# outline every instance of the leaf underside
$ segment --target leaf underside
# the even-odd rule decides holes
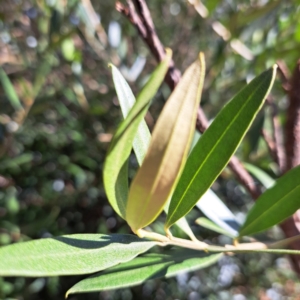
[[[136,102],[135,96],[134,96],[130,87],[120,72],[115,66],[111,65],[114,84],[118,97],[123,117],[125,119]],[[133,141],[133,147],[137,160],[140,166],[142,163],[150,143],[151,135],[147,125],[143,118],[138,127],[135,137]]]
[[[136,101],[134,96],[130,87],[118,69],[112,65],[111,65],[114,84],[117,92],[120,105],[124,119],[126,118],[130,110]],[[140,124],[133,142],[133,148],[139,165],[141,165],[143,161],[150,144],[151,134],[147,125],[144,119],[143,119]],[[176,224],[182,230],[193,240],[197,239],[196,238],[191,229],[188,223],[185,218],[181,218]]]
[[[172,191],[187,155],[195,126],[197,109],[199,104],[204,78],[204,56],[200,52],[199,59],[188,68],[180,81],[166,103],[154,129],[150,145],[148,151],[141,167],[138,171],[131,185],[126,210],[126,220],[134,232],[141,228],[145,227],[156,219],[163,209]]]
[[[131,260],[138,255],[145,252],[157,244],[152,241],[147,241],[132,235],[128,235],[116,234],[112,235],[90,234],[75,234],[73,235],[67,235],[54,238],[49,238],[20,243],[2,247],[0,249],[0,276],[29,276],[31,277],[88,274],[109,268],[120,263],[126,262]]]
[[[138,96],[136,102],[130,111],[127,117],[119,126],[113,138],[104,164],[103,179],[105,190],[109,201],[114,210],[123,218],[126,219],[126,206],[128,195],[128,184],[127,161],[131,151],[133,142],[140,123],[143,119],[147,111],[151,101],[163,81],[168,68],[172,53],[168,50],[165,58],[158,66],[152,74],[150,78]],[[118,92],[123,93],[119,89]]]

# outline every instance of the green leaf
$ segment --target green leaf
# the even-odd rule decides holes
[[[4,70],[0,67],[0,81],[3,87],[5,93],[12,106],[13,106],[15,110],[23,110],[23,108],[20,101],[18,96],[14,88],[14,87],[9,78],[6,74]]]
[[[178,227],[188,236],[191,240],[196,241],[197,239],[192,230],[185,217],[184,217],[180,219],[174,224]]]
[[[109,201],[113,208],[122,218],[126,219],[126,207],[128,192],[128,187],[127,160],[130,154],[132,148],[132,144],[139,126],[147,111],[151,100],[155,95],[159,87],[163,81],[168,68],[172,52],[168,50],[165,58],[158,66],[152,74],[149,80],[138,96],[137,101],[129,113],[127,118],[121,123],[116,132],[111,143],[104,165],[103,175],[104,185]]]
[[[223,254],[213,254],[211,255],[199,253],[200,252],[185,249],[185,250],[180,249],[180,250],[167,251],[163,254],[158,254],[154,253],[144,255],[124,264],[119,265],[108,270],[94,275],[77,283],[67,292],[66,296],[70,294],[101,291],[139,285],[147,280],[164,277],[167,278],[174,276],[181,272],[194,271],[207,267],[217,262]]]
[[[172,191],[187,155],[192,138],[196,120],[197,108],[198,108],[205,74],[204,57],[201,52],[198,60],[189,67],[178,84],[165,105],[154,129],[151,142],[148,151],[141,167],[137,173],[131,185],[126,210],[126,219],[132,230],[135,232],[153,222],[162,211]]]
[[[196,204],[196,205],[208,218],[227,232],[228,232],[233,236],[237,236],[240,225],[236,218],[233,214],[216,194],[209,188],[204,194]]]
[[[135,98],[130,87],[122,75],[119,71],[115,66],[111,65],[113,77],[114,84],[117,92],[120,105],[124,119],[126,118],[130,110],[136,102]],[[145,121],[143,119],[139,126],[135,137],[133,143],[133,148],[139,165],[141,165],[148,149],[150,144],[151,134]],[[179,227],[193,240],[197,240],[191,229],[188,223],[185,218],[182,218],[175,223]]]
[[[276,72],[276,65],[271,69],[266,71],[256,78],[236,95],[219,113],[213,122],[201,137],[188,158],[187,162],[177,186],[173,194],[165,227],[167,229],[179,219],[190,211],[200,198],[210,187],[224,168],[237,148],[259,110],[262,106],[266,97],[270,90],[274,81]]]
[[[276,181],[275,185],[269,189],[257,199],[255,204],[248,214],[245,222],[239,232],[239,236],[250,235],[263,231],[274,225],[278,224],[293,214],[293,213],[300,208],[300,165],[288,172]]]
[[[247,171],[248,171],[254,176],[258,179],[265,188],[269,188],[275,184],[275,180],[269,175],[265,172],[259,168],[251,164],[243,162],[243,164]]]
[[[224,229],[219,226],[210,220],[204,217],[200,217],[202,218],[198,218],[195,222],[197,222],[195,223],[205,228],[213,231],[224,235],[229,237],[234,238],[237,236],[232,234],[231,233]]]
[[[136,100],[133,94],[131,89],[126,81],[122,75],[119,71],[115,66],[111,65],[114,84],[118,97],[120,105],[124,119],[127,117],[129,112],[136,102]],[[141,165],[148,149],[150,143],[151,135],[145,120],[142,120],[139,125],[135,137],[133,141],[133,148],[138,161],[139,165]]]
[[[207,217],[214,223],[220,227],[227,232],[236,237],[238,234],[238,230],[241,226],[234,215],[217,195],[210,189],[208,189],[197,202],[196,205],[202,212]],[[197,143],[202,134],[196,131],[194,137],[194,138],[190,152],[191,152],[193,148]],[[175,224],[177,224],[178,220]]]
[[[180,219],[174,224],[178,227],[192,240],[194,241],[198,241],[198,240],[194,234],[190,226],[185,217],[184,217]],[[170,199],[169,199],[164,207],[164,210],[167,215],[169,207],[170,201]]]
[[[118,234],[112,235],[90,234],[74,234],[53,238],[49,238],[37,240],[6,246],[0,248],[0,276],[53,276],[64,275],[87,274],[99,271],[113,266],[117,264],[129,261],[138,255],[148,250],[157,244],[155,242],[143,240],[135,236]]]

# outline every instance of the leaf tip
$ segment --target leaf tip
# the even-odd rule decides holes
[[[276,64],[275,63],[272,67],[273,80],[274,82],[277,72],[278,65]]]
[[[173,53],[172,49],[168,48],[165,48],[166,55],[170,60],[171,58]]]
[[[198,57],[199,55],[199,59],[202,65],[203,64],[205,63],[205,57],[204,52],[201,51],[201,53],[200,51]]]

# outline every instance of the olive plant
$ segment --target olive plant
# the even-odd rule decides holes
[[[245,242],[245,237],[254,235],[283,221],[300,208],[300,166],[289,171],[272,184],[259,198],[249,212],[244,223],[237,231],[216,220],[198,219],[197,223],[233,238],[231,245],[215,245],[203,242],[195,236],[185,218],[195,205],[211,201],[216,203],[215,209],[224,208],[224,204],[212,197],[210,188],[230,160],[262,106],[275,80],[277,66],[265,71],[254,79],[225,105],[193,148],[190,151],[195,125],[197,112],[204,82],[205,67],[204,54],[200,53],[198,58],[187,70],[166,103],[151,134],[144,120],[145,115],[167,72],[172,54],[167,48],[165,58],[154,71],[136,99],[126,81],[115,66],[111,65],[113,79],[124,118],[117,129],[111,142],[104,165],[103,176],[105,190],[109,201],[115,212],[127,222],[134,234],[75,234],[14,244],[0,248],[0,276],[26,276],[37,277],[86,274],[93,274],[76,284],[67,291],[66,296],[70,294],[107,290],[137,285],[150,278],[171,277],[183,271],[191,271],[203,268],[215,263],[224,255],[245,252],[261,252],[299,255],[300,251],[286,249],[291,239],[282,240],[269,243],[252,238],[250,242]],[[128,159],[133,149],[140,167],[129,187],[128,180]],[[151,229],[151,225],[164,210],[166,211],[165,234],[157,233]],[[190,239],[184,239],[172,236],[172,225],[179,226]],[[161,247],[161,251],[145,253],[153,247]]]

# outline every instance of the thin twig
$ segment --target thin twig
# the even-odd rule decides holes
[[[289,84],[290,73],[288,68],[286,64],[283,60],[277,60],[277,62],[276,62],[278,66],[278,72],[280,76],[282,83],[283,88],[287,91],[290,89],[290,82]]]
[[[274,139],[272,138],[266,130],[262,129],[261,132],[262,136],[266,143],[270,154],[274,160],[275,161],[277,162],[277,157],[275,148],[276,148]]]
[[[298,60],[295,70],[290,81],[290,88],[288,92],[289,98],[289,105],[286,117],[287,117],[285,129],[285,134],[286,138],[285,145],[287,159],[286,170],[287,171],[294,167],[300,164],[300,60]]]
[[[154,56],[159,63],[164,59],[165,55],[165,51],[164,47],[159,39],[155,30],[153,22],[148,8],[145,2],[140,0],[135,1],[138,9],[138,13],[136,12],[135,7],[132,1],[128,0],[127,2],[128,6],[126,8],[123,4],[119,2],[116,3],[116,9],[121,13],[128,18],[130,22],[134,25]],[[172,91],[179,81],[181,76],[180,71],[175,67],[173,59],[171,60],[168,72],[167,72],[165,80]]]
[[[202,109],[200,107],[197,112],[196,126],[197,130],[201,133],[205,133],[203,132],[208,128],[209,124],[209,123]]]
[[[245,188],[249,193],[255,200],[259,197],[261,193],[260,186],[256,183],[255,182],[252,177],[249,173],[244,167],[236,156],[232,156],[228,164],[228,165],[231,170],[235,175],[240,184],[245,187]]]
[[[236,240],[234,244],[232,245],[227,244],[223,246],[214,245],[210,245],[200,241],[192,241],[174,237],[173,236],[169,237],[153,232],[148,231],[143,229],[139,229],[136,233],[140,238],[145,238],[150,240],[154,242],[159,246],[165,247],[166,246],[176,246],[195,250],[214,253],[243,253],[248,252],[271,253],[294,254],[299,254],[299,251],[290,250],[284,249],[280,249],[280,247],[285,246],[291,243],[291,242],[299,240],[300,236],[298,235],[291,238],[282,240],[274,243],[255,242],[245,243],[240,243]],[[279,246],[279,249],[276,248]]]
[[[289,86],[286,90],[288,94],[289,98],[289,106],[287,110],[286,116],[285,133],[286,138],[285,142],[286,166],[285,172],[300,164],[300,59],[297,64],[293,74],[290,80],[287,80],[286,86]],[[298,210],[292,217],[283,222],[280,226],[284,232],[287,237],[291,237],[299,234],[300,230],[300,210]],[[294,270],[300,275],[300,260],[299,256],[290,256],[293,263]],[[289,245],[293,249],[300,250],[300,241],[295,241]]]

